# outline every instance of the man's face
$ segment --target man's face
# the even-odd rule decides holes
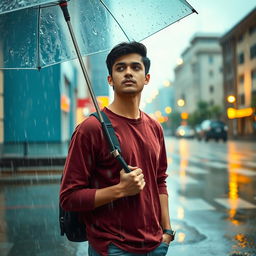
[[[148,84],[150,78],[149,74],[145,75],[145,68],[140,55],[135,53],[131,53],[133,54],[128,54],[121,57],[116,60],[112,68],[112,75],[108,77],[108,81],[111,86],[113,86],[115,93],[120,94],[136,94],[142,91],[145,84]]]

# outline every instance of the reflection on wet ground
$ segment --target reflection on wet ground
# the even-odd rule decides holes
[[[256,185],[256,146],[252,143],[237,142],[219,143],[214,142],[206,143],[193,140],[177,140],[173,138],[167,138],[166,143],[169,163],[167,184],[170,195],[170,213],[173,227],[177,232],[176,240],[170,246],[168,255],[196,256],[200,255],[241,256],[256,256],[256,193],[255,189]],[[87,256],[87,243],[76,243],[68,242],[66,238],[60,236],[58,222],[58,203],[59,181],[56,175],[55,184],[49,174],[49,184],[40,184],[41,175],[37,174],[37,184],[32,184],[8,185],[0,184],[0,256],[31,256],[35,255],[44,256],[60,255],[65,256]],[[42,182],[46,182],[46,177],[42,174]]]
[[[256,154],[256,147],[253,143],[237,142],[220,143],[210,142],[211,143],[198,142],[194,140],[181,140],[169,139],[167,145],[168,149],[169,175],[169,188],[176,188],[176,192],[174,197],[170,202],[175,211],[171,216],[193,223],[207,238],[197,246],[198,252],[204,248],[204,244],[208,246],[209,250],[205,255],[247,255],[256,255],[256,202],[255,197],[256,193],[255,189],[256,181],[256,162],[254,161]],[[214,247],[212,243],[208,243],[212,240],[216,240],[215,249],[215,254],[209,249]],[[218,239],[213,239],[213,236],[218,236]],[[198,216],[202,216],[200,220]],[[203,233],[200,228],[202,226]],[[211,228],[212,232],[208,232]]]

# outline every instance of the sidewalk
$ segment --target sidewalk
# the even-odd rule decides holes
[[[63,170],[63,165],[59,166],[42,166],[18,167],[15,171],[11,168],[5,167],[0,167],[0,185],[13,185],[28,184],[32,184],[57,183],[55,184],[60,183],[61,177]]]

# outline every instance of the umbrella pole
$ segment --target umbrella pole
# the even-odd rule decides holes
[[[119,161],[121,165],[127,173],[131,171],[130,170],[127,164],[122,157],[119,152],[115,147],[113,143],[110,135],[107,128],[106,123],[105,123],[100,110],[95,94],[92,88],[91,82],[83,61],[81,53],[73,30],[72,25],[70,21],[70,17],[67,6],[67,1],[61,1],[60,4],[59,4],[63,12],[64,17],[67,23],[68,27],[72,40],[82,71],[89,90],[90,95],[91,97],[100,121],[110,146],[111,150],[111,154]]]

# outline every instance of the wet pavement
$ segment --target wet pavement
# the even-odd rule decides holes
[[[173,227],[177,232],[176,240],[169,247],[168,255],[181,255],[185,256],[204,255],[209,256],[213,255],[224,256],[256,256],[256,143],[248,142],[199,142],[195,140],[178,140],[168,136],[166,143],[169,164],[168,173],[168,185],[170,205],[170,213]],[[64,256],[68,255],[87,256],[87,243],[73,243],[60,236],[58,222],[58,198],[60,171],[51,171],[50,167],[47,171],[43,170],[36,172],[37,178],[33,171],[20,170],[20,175],[12,175],[2,172],[0,179],[6,178],[6,183],[0,182],[0,256],[31,256],[35,255],[44,256],[60,255]]]

